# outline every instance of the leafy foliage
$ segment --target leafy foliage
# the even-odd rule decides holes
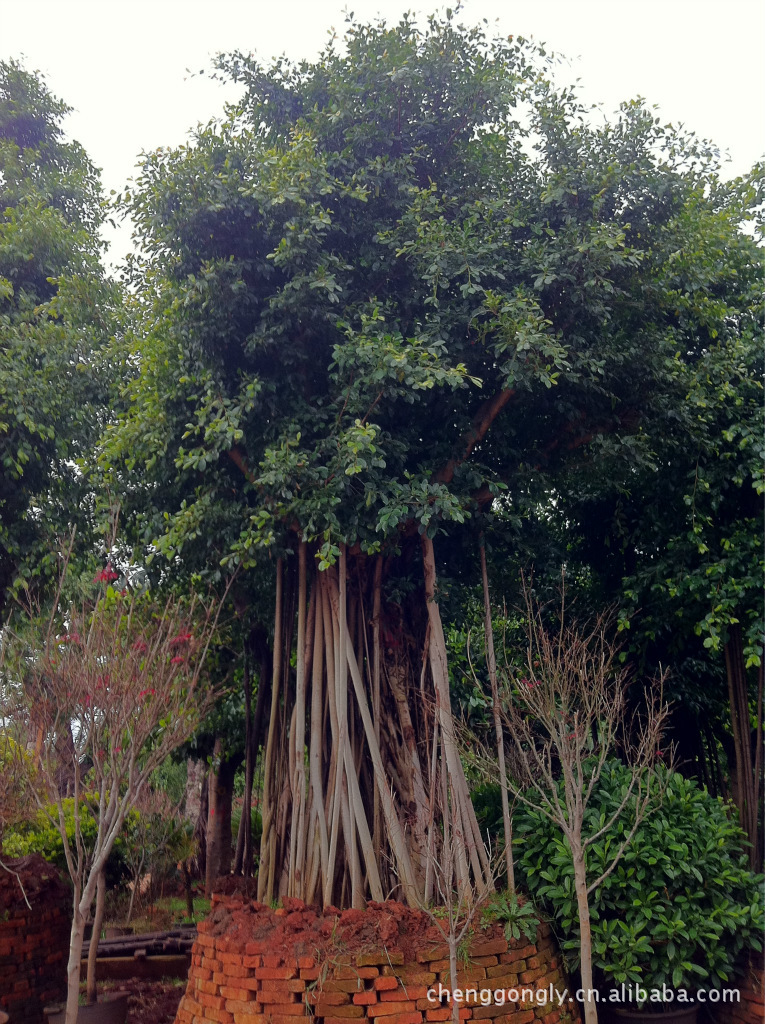
[[[97,231],[101,219],[99,175],[78,143],[65,141],[61,124],[69,108],[51,95],[43,80],[12,61],[0,63],[0,511],[0,609],[17,574],[26,580],[56,572],[50,551],[56,532],[67,533],[77,516],[85,527],[95,502],[81,469],[104,424],[110,378],[102,359],[107,339],[116,328],[118,292],[103,280]]]
[[[504,925],[505,935],[508,941],[520,939],[522,935],[529,941],[535,941],[539,920],[533,904],[528,900],[521,902],[516,892],[501,892],[493,895],[489,900],[482,912],[482,918],[484,922],[496,921]]]
[[[19,824],[6,834],[3,852],[10,857],[22,857],[36,852],[66,873],[67,869],[63,838],[57,824],[58,814],[56,806],[48,806],[37,810],[29,821]],[[129,876],[129,858],[125,835],[120,835],[115,841],[112,853],[107,863],[107,885],[114,886]],[[79,827],[82,841],[87,849],[92,849],[97,835],[98,827],[91,803],[86,798],[78,805]],[[75,799],[70,797],[62,800],[65,832],[69,844],[74,846],[77,827],[75,823]],[[126,822],[126,831],[133,827],[138,816],[136,811],[131,811]]]

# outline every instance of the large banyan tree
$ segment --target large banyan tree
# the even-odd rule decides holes
[[[181,572],[239,567],[238,613],[265,624],[263,592],[270,589],[272,674],[259,682],[265,713],[259,893],[357,905],[366,898],[428,902],[444,884],[489,884],[491,870],[474,815],[453,727],[447,652],[439,607],[437,552],[495,504],[511,517],[515,508],[550,501],[556,476],[576,458],[585,478],[598,466],[650,463],[650,425],[661,421],[666,396],[682,394],[683,359],[708,342],[690,303],[679,312],[663,271],[690,203],[729,220],[732,244],[739,244],[730,194],[702,189],[712,158],[705,148],[662,127],[639,103],[624,106],[613,122],[592,126],[573,93],[550,86],[545,55],[521,39],[498,39],[458,26],[450,13],[421,29],[408,18],[395,27],[349,23],[343,45],[330,44],[315,63],[262,65],[240,53],[218,59],[218,73],[243,85],[243,99],[220,121],[199,129],[188,146],[149,154],[127,202],[142,250],[132,265],[137,307],[127,409],[104,443],[103,458],[147,540]],[[676,290],[689,269],[677,263]]]

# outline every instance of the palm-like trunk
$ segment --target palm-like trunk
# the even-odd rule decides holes
[[[320,573],[304,544],[295,559],[277,567],[277,598],[272,703],[266,747],[262,805],[263,831],[258,891],[260,900],[290,895],[313,901],[319,894],[325,903],[361,905],[366,898],[380,900],[393,896],[419,906],[432,888],[432,865],[439,856],[444,832],[437,824],[447,815],[457,837],[455,883],[485,887],[490,871],[467,788],[456,739],[449,692],[446,647],[436,596],[435,558],[431,540],[422,539],[425,607],[413,615],[382,600],[385,566],[381,557],[371,564],[364,556],[342,549],[337,565]],[[293,616],[296,623],[294,653],[289,638]],[[289,594],[296,595],[292,612]]]

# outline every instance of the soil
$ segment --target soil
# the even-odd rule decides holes
[[[99,985],[99,991],[110,989],[129,992],[127,1024],[173,1024],[180,1001],[186,989],[186,981],[179,983],[177,979],[162,979],[154,981],[133,978]]]
[[[428,913],[391,901],[380,903],[369,902],[364,910],[340,910],[334,907],[319,908],[307,906],[299,899],[285,898],[282,907],[276,911],[247,897],[244,893],[227,893],[223,899],[218,898],[206,920],[205,932],[214,936],[225,934],[231,940],[233,948],[243,948],[247,942],[266,942],[268,954],[284,957],[334,951],[352,955],[383,948],[402,953],[405,962],[416,962],[416,955],[426,943],[439,944],[444,941],[443,934]],[[499,926],[492,926],[484,933],[487,939],[500,934]]]

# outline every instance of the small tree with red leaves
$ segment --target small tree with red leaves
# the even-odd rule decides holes
[[[0,719],[26,735],[35,755],[28,760],[34,771],[34,784],[30,789],[41,808],[48,811],[61,836],[67,866],[73,885],[73,914],[68,965],[66,1024],[76,1022],[84,928],[98,888],[103,896],[103,871],[126,816],[147,787],[151,773],[169,754],[188,739],[220,693],[208,686],[201,673],[217,628],[220,603],[193,595],[186,599],[173,596],[161,603],[151,595],[113,587],[116,575],[110,565],[95,578],[96,591],[72,603],[63,599],[65,572],[52,612],[44,618],[28,608],[23,631],[6,631],[2,661],[2,689],[7,705]],[[98,823],[95,841],[87,845],[80,825],[86,804]],[[67,837],[63,801],[66,795],[74,798],[74,837]],[[94,986],[89,986],[89,997],[95,998]]]
[[[540,811],[562,831],[571,850],[581,938],[581,974],[586,1024],[597,1024],[597,1009],[593,991],[589,896],[612,872],[628,848],[641,821],[660,800],[662,777],[649,770],[663,755],[659,748],[668,710],[663,698],[663,676],[644,687],[640,709],[631,710],[628,700],[628,671],[618,658],[619,650],[609,637],[613,621],[607,612],[597,617],[587,626],[567,621],[564,592],[556,614],[538,605],[524,580],[527,640],[523,670],[506,663],[501,699],[505,728],[514,749],[513,772],[507,781],[517,798]],[[594,831],[588,827],[587,806],[608,759],[618,753],[630,769],[629,782],[611,819],[599,822]],[[625,818],[621,841],[610,850],[606,863],[588,873],[587,851],[621,816]]]

